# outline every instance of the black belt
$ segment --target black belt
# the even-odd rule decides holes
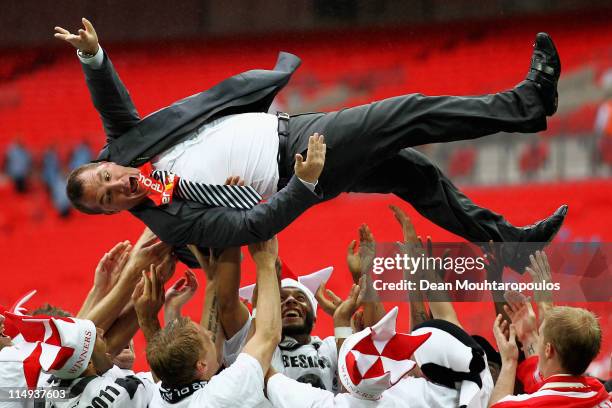
[[[290,115],[284,112],[277,112],[278,124],[278,128],[277,128],[279,140],[279,146],[277,160],[278,161],[279,175],[278,190],[282,189],[289,181],[291,175],[289,171],[288,154],[288,148],[289,126]]]

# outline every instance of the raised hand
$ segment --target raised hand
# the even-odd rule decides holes
[[[167,257],[171,254],[172,247],[164,242],[158,241],[158,239],[147,227],[141,236],[130,253],[129,259],[125,268],[133,273],[139,274],[142,270],[147,268],[150,264],[161,265],[163,262],[165,266],[170,261]]]
[[[193,253],[200,266],[204,272],[206,276],[209,281],[215,278],[218,262],[211,249],[208,249],[208,256],[204,255],[198,247],[194,245],[187,245],[188,249]]]
[[[552,275],[550,265],[544,251],[536,251],[534,255],[530,255],[531,264],[526,269],[534,282],[552,283]],[[542,290],[540,291],[534,291],[534,300],[537,302],[541,320],[545,315],[553,306],[553,295],[551,291],[547,290]]]
[[[267,241],[251,244],[248,247],[251,256],[258,267],[265,266],[270,266],[275,269],[276,261],[278,254],[278,241],[275,235],[273,238]]]
[[[347,264],[355,283],[358,283],[361,277],[371,265],[376,253],[376,244],[372,232],[366,224],[362,224],[359,230],[359,249],[356,251],[356,242],[354,239],[349,245],[347,251]]]
[[[334,327],[350,327],[352,317],[362,303],[365,294],[366,282],[366,278],[362,277],[359,282],[359,285],[353,284],[347,298],[341,303],[336,308],[333,316],[334,320]]]
[[[389,207],[393,213],[395,218],[399,223],[402,229],[403,237],[405,243],[410,243],[414,244],[421,243],[417,236],[414,226],[410,219],[403,210],[398,207],[394,205],[390,205]]]
[[[304,181],[311,183],[316,183],[323,170],[325,162],[326,146],[323,135],[319,135],[318,133],[314,133],[310,138],[307,153],[307,157],[306,161],[300,153],[296,154],[295,159],[294,171],[297,177]]]
[[[86,54],[95,55],[99,49],[99,44],[96,32],[92,24],[86,18],[82,18],[82,22],[84,29],[78,29],[78,35],[70,33],[68,30],[58,26],[55,27],[55,32],[54,37],[69,43],[77,49]]]
[[[491,239],[488,243],[488,246],[483,248],[483,252],[485,253],[485,258],[487,262],[485,263],[485,267],[487,274],[487,279],[499,281],[501,278],[504,267],[501,249],[502,243],[495,244]]]
[[[94,287],[101,295],[105,295],[117,282],[121,273],[129,258],[132,247],[129,241],[124,241],[117,244],[101,258],[96,268],[94,278]]]
[[[356,333],[361,331],[365,329],[364,315],[364,311],[360,309],[353,314],[353,315],[351,319],[351,326],[353,333]]]
[[[176,270],[177,259],[175,255],[168,251],[164,256],[158,266],[160,273],[160,278],[163,284],[169,281],[174,274]]]
[[[165,292],[165,303],[164,307],[167,309],[171,307],[179,309],[191,299],[197,290],[199,284],[195,274],[189,268],[185,273],[185,277],[178,280]]]
[[[163,283],[160,277],[160,269],[151,263],[149,270],[149,275],[144,269],[142,272],[142,277],[140,281],[136,286],[132,295],[132,299],[136,313],[138,317],[139,321],[144,321],[157,320],[157,315],[164,303],[164,296]]]
[[[342,299],[335,295],[331,290],[327,289],[323,281],[317,290],[315,294],[315,298],[322,309],[329,315],[333,317],[336,310],[338,306],[342,303]]]
[[[508,301],[508,304],[503,306],[505,311],[511,320],[512,323],[515,328],[519,341],[523,342],[525,336],[531,333],[537,332],[537,324],[535,312],[534,312],[530,302],[518,302]],[[510,297],[506,298],[510,300]]]
[[[495,320],[493,328],[494,337],[495,337],[502,360],[502,364],[516,364],[518,360],[518,348],[516,342],[516,333],[514,325],[508,325],[508,321],[504,320],[502,322],[502,316],[500,313]]]

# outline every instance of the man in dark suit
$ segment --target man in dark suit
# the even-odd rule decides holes
[[[538,33],[527,79],[510,91],[477,97],[427,97],[419,94],[405,95],[335,112],[279,116],[273,138],[278,137],[278,149],[275,144],[272,151],[278,159],[278,171],[271,178],[279,184],[269,194],[267,202],[242,210],[175,198],[167,205],[155,205],[136,182],[140,173],[137,167],[150,162],[157,168],[173,171],[177,157],[191,150],[194,139],[205,153],[219,149],[213,158],[246,154],[242,151],[226,152],[226,146],[217,144],[219,129],[231,122],[234,130],[257,127],[272,116],[257,112],[266,112],[275,96],[287,83],[301,61],[294,55],[281,52],[274,70],[252,70],[227,79],[210,89],[177,102],[142,119],[138,115],[108,56],[100,49],[93,25],[83,18],[84,28],[76,36],[57,26],[55,36],[77,47],[94,105],[101,115],[107,136],[107,144],[98,157],[98,162],[75,170],[69,178],[68,193],[75,207],[86,213],[113,213],[128,209],[164,241],[179,247],[189,244],[215,248],[242,245],[267,239],[282,230],[310,206],[345,192],[392,193],[410,203],[423,215],[438,225],[473,242],[503,241],[524,242],[549,242],[563,222],[568,207],[562,206],[550,218],[527,227],[514,227],[500,215],[476,205],[458,190],[433,163],[410,146],[475,138],[498,132],[537,132],[546,128],[546,117],[555,113],[557,105],[557,83],[561,68],[557,52],[548,34]],[[200,176],[188,166],[183,166],[179,177],[185,172]],[[239,176],[252,183],[245,174],[225,174],[225,177]],[[326,138],[311,136],[317,132],[324,133]],[[267,133],[261,143],[270,143]],[[230,131],[222,137],[232,138]],[[245,161],[255,160],[245,155]]]

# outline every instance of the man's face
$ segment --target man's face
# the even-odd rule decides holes
[[[135,359],[135,355],[133,345],[133,341],[130,341],[128,345],[113,359],[113,363],[121,369],[132,370],[134,363]]]
[[[112,368],[113,364],[111,355],[107,351],[107,346],[103,336],[104,336],[104,332],[101,328],[97,328],[96,333],[96,339],[93,352],[92,351],[91,361],[93,364],[98,375],[102,375],[110,369]]]
[[[547,343],[544,338],[544,334],[545,320],[540,326],[538,340],[536,348],[539,360],[538,363],[538,370],[544,378],[548,377],[548,373],[550,364],[550,356],[547,352]]]
[[[217,369],[217,360],[216,349],[215,345],[212,340],[212,335],[210,331],[205,329],[200,325],[194,322],[190,322],[197,328],[201,335],[203,347],[201,355],[206,364],[208,368],[207,373],[211,376],[215,374]]]
[[[313,311],[306,295],[300,290],[296,288],[281,288],[281,312],[283,335],[310,334],[314,321]]]
[[[147,194],[147,190],[142,187],[138,182],[140,171],[135,168],[121,166],[111,162],[102,162],[99,165],[86,170],[80,175],[84,187],[82,202],[85,206],[95,210],[101,210],[103,213],[110,214],[129,209],[140,203]]]

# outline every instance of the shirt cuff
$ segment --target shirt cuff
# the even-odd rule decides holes
[[[77,50],[77,55],[82,64],[88,65],[93,69],[98,69],[102,66],[104,55],[104,53],[101,47],[99,46],[96,54],[90,57],[81,56],[83,55]]]
[[[310,191],[314,193],[317,185],[319,181],[315,181],[315,183],[311,183],[304,180],[296,176]]]

